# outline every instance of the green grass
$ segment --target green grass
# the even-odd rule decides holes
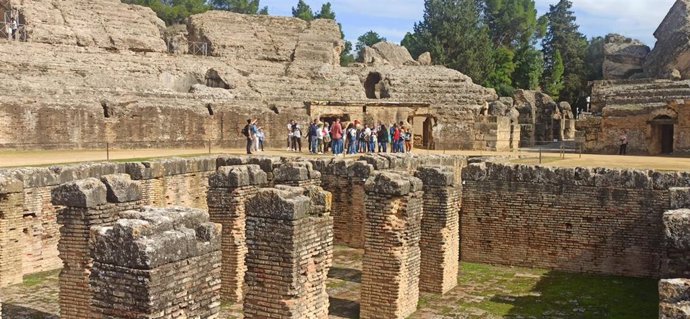
[[[658,305],[657,282],[653,279],[646,279],[569,273],[523,268],[501,267],[480,264],[462,263],[462,274],[459,280],[459,285],[477,298],[473,301],[462,300],[459,306],[479,308],[493,315],[511,318],[524,317],[546,318],[551,317],[594,319],[599,318],[654,318],[658,316]]]
[[[54,270],[42,272],[26,275],[23,278],[22,284],[26,287],[33,287],[41,284],[45,282],[50,279],[56,279],[61,270],[59,268],[58,270]]]

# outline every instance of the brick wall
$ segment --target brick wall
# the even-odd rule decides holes
[[[658,277],[662,245],[662,214],[670,206],[669,187],[681,186],[689,180],[690,174],[624,170],[550,168],[483,163],[471,165],[463,171],[463,193],[461,217],[461,257],[463,261],[555,269],[567,271],[648,277]]]

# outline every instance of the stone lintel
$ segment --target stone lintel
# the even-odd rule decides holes
[[[289,182],[307,181],[313,179],[320,179],[321,173],[315,170],[310,162],[287,162],[284,163],[274,170],[274,179],[276,183]]]
[[[311,204],[310,198],[304,195],[306,189],[299,187],[280,186],[279,188],[262,189],[246,203],[246,211],[248,216],[291,221],[302,219],[310,216]]]
[[[51,192],[53,205],[84,208],[93,208],[107,203],[107,190],[105,185],[99,180],[95,178],[90,178],[63,184],[55,188]]]
[[[377,172],[366,181],[365,188],[367,192],[377,193],[387,195],[402,196],[422,190],[423,185],[421,180],[412,176],[404,174],[392,172]]]
[[[23,182],[17,179],[8,176],[0,175],[0,194],[7,194],[18,193],[23,192],[24,186]]]
[[[365,161],[357,161],[348,167],[348,176],[354,180],[358,180],[364,181],[369,178],[374,171],[374,166]]]
[[[256,185],[263,185],[267,183],[267,174],[261,169],[259,165],[243,165],[239,166],[225,166],[218,168],[218,170],[209,177],[209,186],[215,188],[233,188]]]
[[[447,167],[435,166],[428,166],[424,167],[420,167],[415,173],[415,177],[420,178],[425,186],[434,186],[449,187],[454,185],[455,176],[453,170]]]

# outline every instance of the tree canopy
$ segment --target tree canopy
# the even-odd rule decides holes
[[[314,14],[310,6],[303,1],[304,0],[299,0],[297,4],[297,6],[292,8],[292,16],[301,19],[305,21],[309,21],[313,20],[315,15]]]
[[[360,57],[365,46],[372,46],[377,43],[388,40],[384,37],[380,36],[376,31],[370,30],[358,37],[355,49],[357,53]]]

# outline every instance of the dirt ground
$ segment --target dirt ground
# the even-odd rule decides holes
[[[110,161],[119,161],[136,160],[176,156],[200,156],[209,154],[209,149],[146,149],[144,150],[112,150],[107,155],[105,150],[44,151],[6,151],[0,150],[0,167],[37,166],[44,166],[58,164],[97,161],[105,161],[109,155]],[[565,167],[596,167],[671,170],[690,170],[690,157],[619,156],[614,155],[572,154],[565,154],[563,159],[557,153],[543,153],[542,158],[542,165]],[[472,156],[504,156],[511,157],[515,163],[530,164],[539,164],[539,153],[525,151],[515,152],[458,151],[437,151],[417,150],[413,153],[422,154],[456,154]],[[257,155],[295,156],[296,155],[309,156],[308,152],[294,153],[281,150],[268,150]],[[211,154],[243,154],[241,149],[212,149]]]

